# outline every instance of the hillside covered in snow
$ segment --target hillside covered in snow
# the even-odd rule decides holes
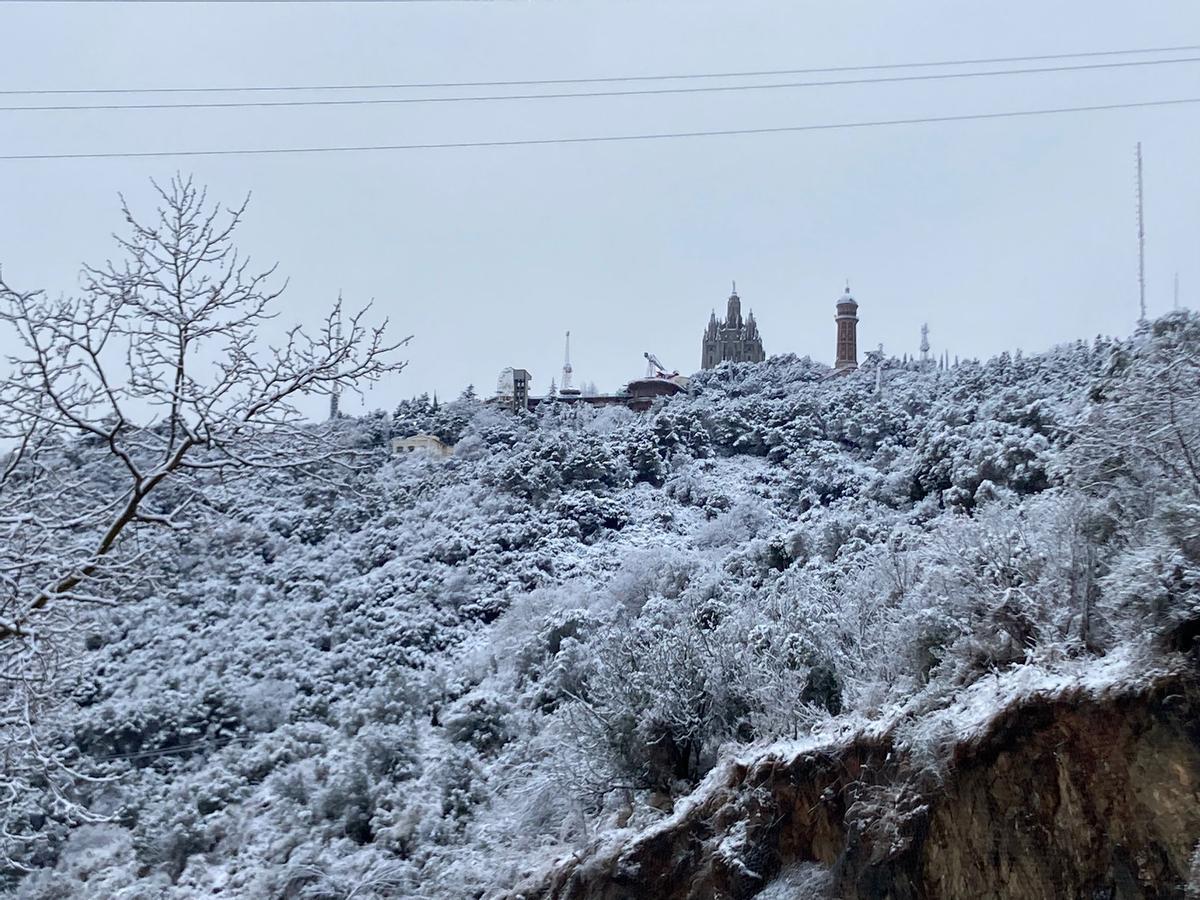
[[[478,898],[553,892],[556,872],[674,826],[737,770],[886,733],[913,772],[936,781],[954,763],[948,750],[1022,698],[1135,685],[1186,665],[1200,613],[1200,316],[1177,312],[1133,334],[943,369],[886,361],[880,392],[873,369],[830,379],[828,367],[789,356],[708,370],[646,414],[554,404],[518,417],[468,395],[454,402],[403,401],[394,414],[343,420],[340,436],[368,461],[357,471],[260,472],[216,499],[218,524],[151,547],[156,588],[137,601],[90,613],[66,700],[41,726],[40,740],[65,758],[74,776],[11,799],[3,835],[5,886],[24,898]],[[833,896],[835,872],[814,854],[789,893],[755,851],[735,824],[713,846],[748,873],[744,896]],[[388,455],[389,435],[431,432],[456,447],[453,457]],[[883,792],[860,796],[853,813],[865,831],[887,821],[897,805]],[[1182,892],[1193,846],[1163,865]],[[64,464],[84,467],[93,449],[83,442],[64,450]],[[1185,809],[1175,834],[1200,835]]]

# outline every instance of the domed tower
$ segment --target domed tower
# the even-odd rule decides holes
[[[857,314],[858,305],[850,292],[848,282],[844,294],[839,298],[836,309],[837,340],[835,370],[851,371],[857,368],[856,326],[859,320]]]

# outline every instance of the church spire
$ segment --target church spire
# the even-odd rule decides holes
[[[727,329],[742,329],[743,323],[740,307],[740,299],[736,290],[736,280],[732,284],[732,291],[727,303],[727,312],[726,319],[724,324]]]

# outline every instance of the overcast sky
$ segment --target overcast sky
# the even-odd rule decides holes
[[[1152,314],[1170,309],[1175,271],[1185,306],[1200,301],[1200,105],[1055,116],[849,130],[597,144],[224,158],[0,161],[0,265],[11,284],[70,293],[81,262],[103,260],[119,223],[117,191],[140,209],[151,203],[148,180],[188,171],[228,202],[254,193],[240,245],[291,278],[284,318],[312,323],[341,291],[352,305],[372,299],[399,332],[413,334],[409,369],[349,406],[353,413],[425,391],[453,397],[469,382],[487,394],[502,366],[528,367],[538,393],[560,374],[563,332],[570,328],[576,378],[610,390],[644,372],[643,350],[688,373],[696,369],[709,310],[723,308],[732,279],[758,320],[768,354],[793,352],[833,361],[835,300],[847,276],[860,303],[860,351],[881,342],[890,353],[916,352],[921,322],[928,321],[933,349],[970,357],[1131,330],[1138,312],[1133,145],[1143,141],[1146,171],[1148,302]],[[6,90],[516,80],[861,65],[1200,44],[1200,5],[1195,0],[1036,2],[553,2],[234,4],[0,3],[0,87]],[[426,143],[754,128],[1200,97],[1200,62],[1179,65],[927,82],[660,96],[317,108],[0,112],[0,154]],[[4,96],[3,106],[56,99]]]

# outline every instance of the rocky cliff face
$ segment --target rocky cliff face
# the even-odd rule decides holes
[[[1017,900],[1160,898],[1184,897],[1189,878],[1196,887],[1200,820],[1200,670],[1191,656],[1178,658],[1174,668],[1130,684],[1031,693],[1005,705],[969,736],[936,748],[937,765],[903,741],[897,728],[796,754],[769,753],[715,772],[690,805],[658,826],[560,867],[550,880],[513,896],[568,900],[699,900],[703,898],[884,898],[888,900],[1002,898]]]

